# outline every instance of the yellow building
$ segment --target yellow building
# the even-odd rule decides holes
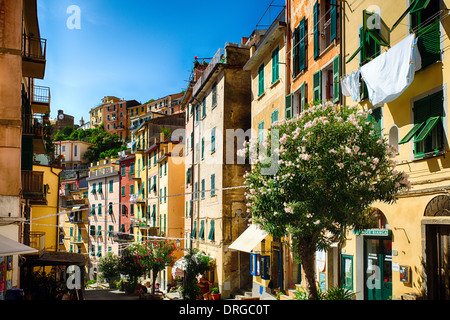
[[[286,92],[288,83],[286,79],[286,62],[287,47],[285,41],[287,32],[286,17],[286,12],[283,8],[267,30],[256,29],[246,43],[250,48],[250,58],[243,69],[250,72],[252,81],[251,89],[253,99],[251,105],[251,122],[252,136],[257,138],[260,142],[264,140],[273,124],[278,121],[292,116],[292,114],[286,114],[285,109]],[[250,270],[242,271],[252,275],[252,297],[264,297],[265,293],[274,293],[274,289],[284,290],[285,267],[283,263],[283,248],[283,239],[274,240],[271,236],[251,225],[230,247],[242,251],[238,253],[241,258],[249,258],[241,253],[245,252],[250,253]]]
[[[104,106],[108,104],[115,103],[121,101],[119,98],[112,96],[107,96],[102,99],[102,103],[97,106],[93,108],[89,111],[91,128],[98,128],[100,125],[105,123],[104,111]]]
[[[362,108],[373,110],[372,116],[382,134],[397,151],[394,159],[397,164],[397,170],[406,172],[412,184],[412,190],[398,195],[396,203],[391,205],[380,203],[373,204],[373,226],[359,234],[350,232],[341,248],[341,268],[340,272],[342,285],[355,291],[358,299],[415,299],[419,297],[431,299],[450,299],[450,274],[448,245],[450,233],[449,199],[448,195],[450,174],[447,157],[449,148],[449,126],[447,88],[449,56],[445,52],[449,45],[448,32],[450,21],[447,13],[450,1],[376,1],[360,1],[356,4],[341,5],[345,18],[343,75],[348,75],[359,70],[371,70],[368,63],[378,63],[377,57],[388,49],[392,50],[414,33],[421,58],[421,68],[417,61],[412,61],[414,67],[419,66],[412,83],[394,101],[383,100],[374,107],[365,81],[374,75],[369,72],[361,82],[360,97],[355,101],[348,96],[344,102],[347,106],[358,102]],[[397,74],[390,72],[385,72],[386,81]]]

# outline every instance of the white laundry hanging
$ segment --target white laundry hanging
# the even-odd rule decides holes
[[[355,71],[357,72],[353,72],[349,75],[345,77],[341,80],[341,87],[342,93],[346,96],[351,96],[353,100],[355,102],[359,101],[360,97],[360,70]]]
[[[410,85],[414,81],[415,72],[421,68],[421,60],[419,51],[417,45],[417,41],[415,34],[411,34],[399,43],[370,62],[361,67],[361,75],[367,86],[370,101],[374,106],[393,101],[399,97]]]

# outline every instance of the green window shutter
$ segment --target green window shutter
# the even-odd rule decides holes
[[[279,48],[277,47],[272,53],[272,83],[275,83],[279,78]]]
[[[439,60],[441,56],[440,53],[440,27],[439,18],[436,18],[434,22],[429,25],[422,27],[418,27],[417,34],[419,38],[418,43],[419,50],[421,54],[422,60],[422,68],[423,68]]]
[[[90,236],[95,236],[95,226],[90,226]]]
[[[96,183],[94,183],[92,187],[91,194],[96,194]]]
[[[73,237],[73,227],[71,227],[70,230],[70,237]]]
[[[211,177],[211,196],[215,195],[215,174],[212,174]]]
[[[197,221],[194,221],[193,224],[193,228],[192,232],[191,237],[195,239],[196,238],[197,238],[196,234],[197,230]]]
[[[333,102],[337,104],[340,100],[340,55],[337,55],[333,61]]]
[[[366,49],[365,42],[366,44],[365,38],[365,34],[364,29],[365,28],[361,27],[359,33],[360,49],[361,47],[360,54],[360,65],[364,65],[363,64],[366,59]]]
[[[125,196],[125,186],[122,186],[121,189],[122,196]]]
[[[188,168],[187,172],[186,173],[186,183],[189,184],[191,183],[191,168]]]
[[[102,232],[101,230],[101,226],[98,226],[97,232],[97,236],[101,236]]]
[[[319,27],[319,4],[317,0],[316,3],[314,5],[314,14],[313,12],[314,18],[314,59],[317,59],[319,55],[320,48],[319,47],[320,38]]]
[[[208,240],[213,241],[215,240],[215,221],[213,220],[211,220],[210,225],[210,229],[208,237]]]
[[[113,193],[113,180],[110,180],[109,183],[109,192],[112,193]]]
[[[301,111],[302,113],[305,109],[307,101],[306,96],[306,82],[303,82],[300,89],[301,97],[300,105]]]
[[[410,13],[415,13],[426,8],[428,5],[430,1],[431,0],[416,0],[414,5],[411,10]]]
[[[108,212],[109,214],[113,214],[113,206],[111,202],[109,204]]]
[[[164,202],[168,201],[167,200],[167,189],[168,188],[164,187]]]
[[[206,221],[202,220],[200,222],[200,228],[198,236],[198,238],[204,240],[204,222]]]
[[[90,214],[93,215],[95,215],[95,204],[92,204],[91,210]]]
[[[201,182],[201,192],[202,190],[201,194],[201,198],[204,199],[205,197],[205,191],[204,193],[205,189],[205,179],[202,179]]]
[[[314,73],[313,78],[313,101],[314,103],[323,101],[322,100],[322,75],[321,71],[317,71],[319,72]]]
[[[415,142],[420,142],[422,141],[429,136],[434,128],[438,123],[441,119],[440,115],[436,117],[433,117],[428,119],[425,125],[418,135],[417,136],[415,140]]]
[[[215,140],[216,132],[216,128],[214,128],[212,129],[211,138],[211,152],[212,154],[215,150]]]
[[[198,198],[198,182],[195,182],[194,185],[194,199],[197,200]]]
[[[201,145],[201,156],[202,160],[204,158],[205,144],[205,140],[206,139],[202,138]]]
[[[306,29],[305,23],[306,19],[304,18],[300,21],[299,30],[299,71],[301,71],[305,69],[306,65],[306,46],[307,40],[306,42],[307,37],[305,36],[306,32],[305,27]]]
[[[206,116],[206,97],[204,97],[202,103],[202,118]]]
[[[289,119],[292,118],[293,112],[292,113],[293,103],[293,94],[289,94],[291,95],[286,96],[285,101],[285,119]]]
[[[292,36],[293,40],[292,60],[293,62],[293,78],[295,78],[299,73],[299,59],[298,55],[299,49],[299,27],[297,27],[294,31]]]
[[[102,215],[102,208],[101,204],[99,204],[98,209],[98,215]]]
[[[264,87],[264,63],[259,67],[258,72],[258,96],[261,96],[264,92],[265,88]]]
[[[375,109],[374,109],[370,118],[374,123],[374,128],[377,136],[381,136],[382,126],[382,108],[377,108]]]
[[[336,39],[337,35],[337,1],[335,0],[331,0],[330,3],[331,8],[330,9],[330,17],[331,21],[330,30],[330,40],[332,41]]]
[[[276,110],[272,112],[271,117],[271,124],[274,125],[272,124],[278,121],[278,110]]]
[[[100,182],[99,185],[98,192],[101,193],[102,193],[102,182]]]
[[[258,142],[260,143],[264,141],[264,121],[263,121],[258,124]]]

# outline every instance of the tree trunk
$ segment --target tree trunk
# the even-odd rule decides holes
[[[152,272],[152,295],[156,294],[155,293],[155,288],[156,280],[158,272],[155,272],[153,269]]]
[[[308,295],[308,300],[318,300],[318,293],[315,278],[315,248],[314,248],[308,244],[300,244],[299,250],[301,257],[303,269],[305,274],[306,282],[306,287]]]

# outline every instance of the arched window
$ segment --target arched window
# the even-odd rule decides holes
[[[394,125],[390,128],[389,133],[389,144],[396,149],[397,153],[399,150],[399,131],[397,126],[395,125]]]

